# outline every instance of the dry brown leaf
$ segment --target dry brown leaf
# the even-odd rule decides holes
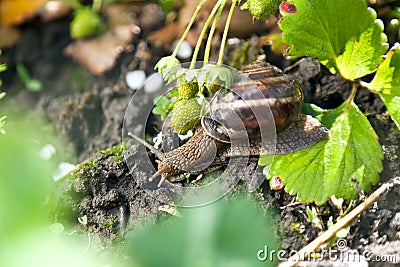
[[[186,0],[184,7],[181,8],[179,12],[179,17],[178,21],[168,24],[161,29],[149,35],[148,40],[151,43],[156,46],[162,46],[166,49],[170,49],[173,42],[180,37],[183,33],[193,14],[194,13],[199,2],[199,0]],[[201,20],[204,16],[209,13],[216,1],[217,0],[213,0],[205,3],[202,8],[197,17],[196,21]],[[194,27],[192,27],[192,32]]]
[[[64,53],[80,63],[90,70],[89,71],[96,75],[101,75],[108,70],[110,70],[115,64],[116,60],[121,53],[125,51],[131,50],[131,42],[134,36],[140,32],[140,28],[135,25],[123,25],[115,27],[112,31],[109,31],[97,38],[77,40],[69,45],[64,49]]]
[[[43,6],[48,0],[28,0],[30,1],[22,0],[0,0],[0,24],[7,25],[17,25],[22,23],[30,19],[34,16],[41,6]]]
[[[20,36],[21,35],[19,30],[15,28],[8,26],[4,25],[0,25],[0,48],[10,47],[16,43],[19,40]]]
[[[148,40],[151,43],[156,46],[160,47],[162,46],[167,49],[171,49],[170,48],[174,40],[176,40],[183,32],[185,30],[180,27],[179,23],[174,22],[165,26],[161,29],[149,35]]]
[[[109,28],[113,28],[120,25],[134,24],[138,24],[138,22],[135,13],[140,12],[141,8],[137,3],[119,3],[117,4],[108,5],[105,9],[104,7],[104,14],[107,18],[107,24]]]

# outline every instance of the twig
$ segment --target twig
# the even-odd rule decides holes
[[[355,208],[348,214],[341,219],[335,224],[326,231],[319,236],[310,243],[301,249],[296,255],[291,257],[285,262],[280,263],[277,267],[290,267],[295,266],[299,262],[305,259],[305,257],[314,252],[323,244],[330,240],[333,236],[334,237],[339,230],[345,227],[349,224],[371,205],[379,199],[383,195],[396,185],[400,185],[400,177],[395,177],[383,184],[364,201]]]

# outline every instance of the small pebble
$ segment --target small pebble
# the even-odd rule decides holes
[[[47,160],[49,160],[56,152],[56,150],[54,146],[50,144],[47,144],[43,146],[39,153],[39,155],[42,159]]]
[[[183,41],[178,51],[177,56],[178,58],[182,59],[186,59],[192,56],[193,50],[189,43],[187,41]],[[173,48],[175,48],[177,45],[179,41],[177,39],[173,44]]]
[[[163,78],[160,76],[158,72],[156,72],[154,73],[149,75],[149,76],[145,82],[144,85],[144,89],[145,93],[149,94],[154,93],[162,89],[164,82]]]
[[[137,90],[142,86],[146,79],[146,75],[144,71],[140,70],[137,70],[129,72],[126,75],[125,80],[128,87],[133,90]]]
[[[228,38],[227,43],[229,45],[239,45],[240,43],[240,39],[236,38]]]

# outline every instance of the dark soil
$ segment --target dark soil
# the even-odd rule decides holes
[[[169,52],[145,44],[145,37],[149,32],[143,31],[141,37],[134,40],[135,51],[121,56],[114,69],[99,77],[94,77],[81,67],[62,55],[62,50],[71,40],[68,36],[68,20],[63,20],[55,22],[24,25],[24,35],[15,47],[4,50],[0,60],[8,65],[8,71],[2,75],[3,83],[2,91],[7,91],[7,101],[45,115],[58,131],[60,137],[67,142],[70,153],[69,158],[77,163],[84,161],[75,172],[57,183],[59,190],[57,196],[59,205],[68,210],[57,209],[59,221],[69,222],[76,228],[76,219],[87,215],[87,224],[77,226],[97,236],[101,244],[109,243],[123,237],[125,232],[134,230],[135,226],[144,222],[159,220],[170,215],[158,210],[164,202],[158,200],[147,191],[138,186],[136,177],[149,177],[152,171],[144,168],[141,163],[145,155],[138,151],[136,146],[127,146],[122,155],[114,150],[99,152],[120,145],[124,114],[133,93],[125,86],[124,75],[129,69],[132,61],[146,61],[145,68],[148,74],[156,61]],[[346,238],[349,247],[360,252],[369,251],[376,255],[396,255],[400,260],[400,188],[397,187],[384,196],[379,201],[352,224],[349,234]],[[287,250],[298,250],[315,238],[322,230],[306,220],[306,208],[314,204],[293,204],[295,198],[286,194],[283,190],[271,191],[267,181],[261,185],[262,193],[246,193],[258,199],[259,204],[267,208],[272,208],[280,212],[280,228],[284,237],[282,247]],[[286,72],[299,80],[304,90],[306,102],[314,103],[323,108],[333,108],[341,104],[347,97],[350,91],[350,85],[338,75],[332,75],[315,60],[304,58],[288,68]],[[360,88],[355,99],[358,106],[365,112],[378,135],[384,152],[384,169],[381,174],[381,182],[400,175],[400,151],[399,147],[400,133],[390,119],[383,104],[376,95],[369,93],[366,89]],[[39,93],[26,92],[16,74],[15,69],[16,63],[22,63],[30,69],[33,75],[42,81],[44,90]],[[325,226],[329,216],[337,217],[340,213],[329,201],[325,206],[318,207],[320,216]],[[150,60],[138,58],[141,49],[148,49],[153,56]],[[245,191],[246,181],[239,183],[233,191]],[[253,175],[261,175],[261,171],[253,172],[255,165],[246,170]],[[390,266],[385,263],[369,262],[370,266]],[[133,168],[129,169],[124,159],[134,163]],[[228,196],[230,202],[235,200],[235,192]],[[282,61],[280,66],[288,66],[288,61]],[[152,95],[142,101],[152,101]],[[143,25],[139,25],[143,30],[148,29]],[[144,17],[138,21],[147,21]]]

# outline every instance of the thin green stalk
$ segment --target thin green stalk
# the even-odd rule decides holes
[[[177,57],[176,56],[180,48],[188,33],[191,27],[194,22],[195,19],[201,8],[205,2],[207,0],[201,0],[197,6],[195,11],[192,16],[190,21],[185,30],[185,31],[181,37],[172,55],[173,57]]]
[[[217,65],[222,65],[223,61],[223,57],[226,43],[227,36],[229,28],[233,13],[235,7],[238,1],[239,0],[232,0],[232,2],[228,17],[225,26],[223,36],[221,41],[221,45],[220,49],[218,62]]]
[[[220,16],[225,6],[227,1],[226,0],[222,2],[217,13],[215,17],[211,28],[209,34],[205,50],[204,60],[204,64],[207,64],[209,60],[210,53],[212,41],[215,31],[217,23],[218,23]]]
[[[92,10],[96,12],[97,13],[99,13],[101,8],[102,2],[102,0],[93,0],[92,6]]]
[[[84,6],[78,1],[80,0],[62,0],[62,1],[67,3],[71,5],[74,10],[76,10],[81,8]]]
[[[222,2],[226,0],[219,0],[215,5],[210,14],[201,32],[199,37],[193,54],[191,63],[189,68],[192,69],[194,68],[196,63],[198,52],[199,52],[202,41],[210,23],[218,9]]]
[[[347,112],[349,110],[350,106],[354,99],[357,92],[358,86],[359,85],[358,82],[352,82],[352,86],[350,95],[349,96],[346,101],[347,101],[346,108],[345,107],[345,112]]]

